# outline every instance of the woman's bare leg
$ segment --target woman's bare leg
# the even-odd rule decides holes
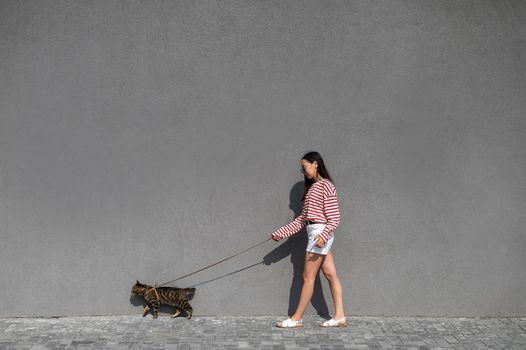
[[[305,262],[303,274],[303,284],[299,301],[298,306],[295,312],[291,317],[292,320],[297,321],[302,319],[305,312],[306,308],[310,302],[313,295],[315,279],[320,268],[326,256],[309,252],[306,252]]]
[[[332,251],[330,251],[325,258],[321,266],[322,271],[324,275],[328,280],[331,292],[334,305],[334,311],[335,313],[333,317],[334,319],[339,320],[345,317],[343,305],[343,292],[341,284],[339,278],[337,274],[336,268]]]

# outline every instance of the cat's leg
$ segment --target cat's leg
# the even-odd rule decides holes
[[[150,304],[146,304],[148,305],[145,305],[143,313],[143,315],[141,316],[145,317],[148,313],[150,309]]]
[[[153,314],[153,319],[157,319],[158,317],[159,307],[160,309],[160,303],[158,302],[152,302],[153,310],[154,316]]]
[[[184,309],[187,314],[187,319],[191,319],[193,311],[192,307],[188,304],[187,305],[185,309]]]
[[[174,318],[178,317],[181,314],[182,310],[178,307],[176,307],[176,312],[170,317]]]
[[[184,299],[180,301],[180,307],[185,311],[187,315],[186,318],[189,319],[193,316],[192,315],[193,310],[189,303],[187,299]]]

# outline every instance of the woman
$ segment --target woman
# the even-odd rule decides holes
[[[339,224],[340,218],[336,189],[319,153],[310,151],[301,158],[301,171],[304,175],[305,180],[304,201],[302,213],[290,223],[276,230],[271,236],[275,241],[297,234],[307,224],[308,242],[306,250],[302,289],[298,306],[294,314],[289,318],[276,324],[279,328],[290,328],[303,327],[302,319],[306,308],[313,295],[315,279],[320,268],[329,283],[334,304],[335,315],[329,320],[324,322],[320,326],[327,327],[347,326],[343,308],[343,296],[342,287],[336,271],[335,263],[331,249],[334,240],[333,231]]]

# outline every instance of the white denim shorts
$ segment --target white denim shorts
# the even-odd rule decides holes
[[[308,252],[324,255],[328,254],[330,250],[334,240],[334,235],[331,236],[324,246],[319,249],[316,245],[316,237],[321,233],[322,233],[326,225],[324,224],[306,224],[306,228],[308,236],[308,244],[306,250]]]

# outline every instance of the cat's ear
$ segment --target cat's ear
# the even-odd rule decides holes
[[[137,280],[136,279],[136,284],[139,285],[141,283]]]

